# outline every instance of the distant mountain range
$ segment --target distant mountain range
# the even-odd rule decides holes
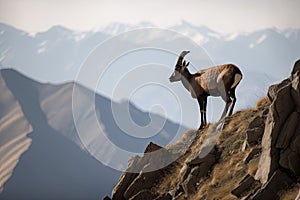
[[[145,22],[140,24],[134,25],[115,23],[97,31],[81,32],[71,30],[58,25],[51,28],[44,32],[39,32],[33,35],[4,24],[0,24],[0,38],[1,44],[0,48],[1,52],[0,60],[3,67],[12,67],[18,69],[39,80],[55,82],[62,82],[68,80],[73,80],[79,67],[82,63],[84,59],[95,46],[112,36],[128,31],[145,27],[157,27],[149,22]],[[287,67],[299,57],[300,29],[295,29],[279,30],[275,28],[271,28],[251,33],[237,34],[221,34],[203,26],[199,27],[183,21],[179,24],[169,27],[169,30],[173,30],[187,36],[199,44],[203,46],[216,64],[227,62],[234,62],[249,71],[265,72],[270,69],[276,69],[276,72],[270,72],[270,76],[277,78],[285,77],[290,70],[284,68],[281,64]]]
[[[168,28],[186,36],[201,46],[207,53],[215,64],[228,63],[235,63],[243,70],[244,77],[238,88],[237,94],[238,98],[236,109],[251,107],[260,97],[264,96],[268,85],[278,81],[289,75],[290,70],[289,67],[299,58],[300,46],[300,29],[295,29],[279,30],[275,28],[271,28],[250,33],[228,34],[221,34],[207,27],[193,25],[184,21]],[[33,35],[5,24],[0,24],[0,67],[5,68],[13,68],[18,70],[28,76],[42,82],[60,83],[74,80],[79,69],[85,59],[94,48],[102,42],[111,37],[124,32],[140,28],[155,27],[157,26],[147,22],[135,25],[131,25],[119,23],[112,24],[99,30],[81,32],[70,30],[61,26],[55,26],[44,32],[40,32]],[[199,122],[197,112],[188,119],[183,119],[183,123],[188,126],[193,127],[197,127]],[[143,104],[147,99],[138,102],[134,102],[140,109],[146,106]],[[176,121],[180,121],[177,116],[181,116],[178,112],[171,116],[167,116]],[[195,103],[189,112],[193,113],[193,110],[198,110],[198,105]],[[204,63],[203,66],[195,66],[201,68],[211,67]],[[150,39],[147,35],[143,35],[144,40]],[[175,43],[176,41],[169,41],[166,37],[166,42]],[[171,60],[167,63],[174,63],[176,60]],[[174,67],[170,65],[170,70]],[[183,44],[182,49],[186,48]]]
[[[0,187],[0,199],[98,199],[109,193],[120,175],[120,172],[103,164],[98,159],[102,152],[114,162],[120,164],[126,169],[128,156],[119,160],[118,152],[97,136],[101,130],[101,134],[108,138],[116,146],[130,152],[142,153],[144,149],[151,140],[159,144],[164,145],[168,144],[181,125],[174,123],[157,115],[151,115],[153,121],[165,121],[163,127],[159,127],[149,121],[149,113],[141,111],[132,104],[116,103],[96,93],[95,100],[95,108],[98,121],[97,125],[91,124],[79,133],[77,128],[87,121],[92,114],[90,109],[93,105],[82,104],[77,110],[83,118],[79,119],[75,125],[72,109],[72,94],[75,89],[81,93],[78,97],[80,101],[93,92],[78,84],[71,82],[63,84],[43,84],[33,80],[12,69],[2,69],[0,73]],[[138,133],[133,130],[130,134],[136,135],[136,137],[125,134],[116,123],[111,108],[111,104],[122,113],[129,112],[132,120],[140,126],[150,125],[147,130],[151,133],[158,132],[154,136],[143,139],[137,137],[148,133]],[[102,129],[97,128],[98,123]],[[188,128],[181,127],[183,131]],[[126,161],[126,163],[122,163],[122,159]]]

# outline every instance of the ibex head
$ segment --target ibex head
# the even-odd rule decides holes
[[[170,83],[171,82],[180,81],[182,76],[182,74],[187,66],[189,65],[189,62],[186,63],[185,59],[183,62],[183,60],[185,55],[186,55],[191,51],[183,51],[179,56],[178,60],[175,66],[175,70],[174,71],[169,78]]]

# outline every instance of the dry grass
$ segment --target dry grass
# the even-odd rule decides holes
[[[270,102],[267,98],[262,98],[253,109],[249,109],[237,112],[226,120],[226,125],[217,143],[219,148],[221,152],[219,163],[215,165],[210,177],[202,183],[201,183],[197,194],[190,199],[238,199],[230,193],[248,173],[252,175],[256,172],[258,165],[259,157],[257,157],[252,160],[247,164],[242,161],[249,152],[249,150],[243,151],[241,150],[243,142],[244,142],[246,129],[247,129],[250,122],[257,116],[261,115],[265,108],[269,106]]]
[[[265,108],[270,105],[270,101],[268,97],[267,96],[262,98],[256,103],[255,109],[258,110],[262,109],[260,108]]]
[[[242,151],[242,146],[245,139],[245,133],[250,122],[256,117],[262,114],[266,108],[270,105],[269,99],[265,97],[258,101],[258,102],[254,108],[241,111],[238,111],[231,116],[226,118],[224,126],[221,135],[217,135],[217,146],[220,153],[220,158],[218,163],[214,167],[211,173],[208,177],[199,180],[198,192],[193,196],[189,197],[189,199],[223,199],[230,200],[237,199],[231,192],[247,174],[254,175],[257,169],[259,159],[259,155],[253,159],[246,165],[243,160],[250,150]],[[199,134],[197,131],[189,131],[184,135],[182,140],[178,143],[180,148],[180,142],[184,142],[191,134],[198,134],[194,137],[194,141],[187,152],[177,160],[178,164],[171,169],[171,174],[165,176],[157,186],[156,191],[162,194],[175,191],[181,181],[186,160],[193,158],[207,141],[215,139],[216,135],[209,135],[209,128],[215,128],[216,124],[210,124],[210,127]],[[182,195],[180,199],[186,199]],[[176,148],[176,144],[172,146]]]

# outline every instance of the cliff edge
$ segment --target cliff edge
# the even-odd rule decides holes
[[[187,131],[179,141],[175,144],[164,147],[151,143],[147,146],[144,156],[132,158],[129,162],[127,171],[122,174],[112,193],[112,200],[131,200],[146,199],[167,200],[196,199],[251,199],[255,200],[276,199],[300,199],[300,119],[300,59],[295,63],[290,77],[275,85],[270,86],[266,97],[261,99],[254,108],[236,112],[231,116],[209,126],[201,132],[194,130]],[[156,170],[151,170],[163,163],[167,163],[176,157],[174,162]],[[157,151],[160,153],[150,154]],[[110,199],[108,196],[103,199]]]

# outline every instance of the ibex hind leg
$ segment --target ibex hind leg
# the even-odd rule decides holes
[[[206,112],[207,100],[207,96],[203,96],[198,98],[197,99],[199,104],[201,117],[201,123],[199,128],[197,129],[200,130],[201,130],[205,128],[207,124],[206,117]]]
[[[229,95],[232,100],[229,111],[228,116],[232,115],[234,107],[236,102],[236,98],[235,91],[236,87],[232,88],[229,92]]]
[[[224,94],[226,95],[222,95],[222,99],[224,100],[226,104],[220,120],[224,117],[227,116],[228,110],[230,106],[232,103],[232,102],[231,98],[230,98],[228,93]]]

